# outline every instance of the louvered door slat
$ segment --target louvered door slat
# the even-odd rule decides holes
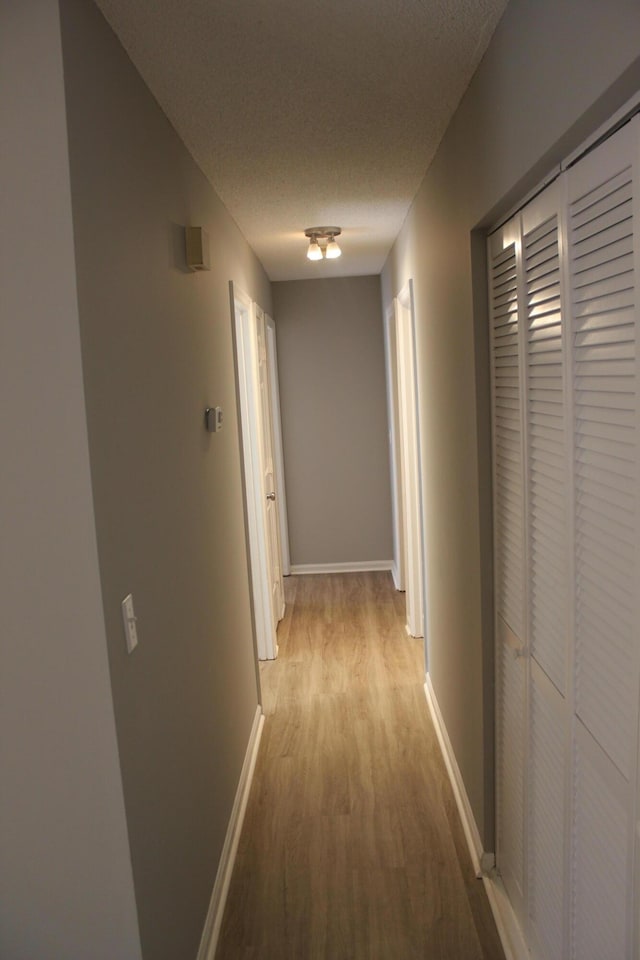
[[[532,576],[531,581],[534,584],[538,582],[545,582],[556,577],[562,572],[562,568],[557,556],[557,551],[551,551],[539,546],[536,548],[536,554],[540,559],[537,565],[537,570],[536,574]]]
[[[530,489],[538,499],[542,498],[550,512],[559,513],[561,520],[564,516],[565,507],[563,495],[563,477],[558,474],[556,466],[550,463],[552,455],[543,449],[541,457],[535,471],[531,470]],[[542,521],[544,517],[538,503],[535,509],[531,508],[533,513]]]
[[[585,283],[576,285],[575,294],[575,301],[577,305],[584,300],[592,299],[612,293],[623,293],[631,289],[628,285],[629,280],[628,273],[628,268],[632,266],[632,262],[621,268],[619,273],[605,273],[602,279],[590,279]]]
[[[601,552],[603,564],[607,564],[613,569],[619,569],[623,572],[634,562],[635,550],[633,544],[626,547],[617,545],[614,551],[609,544],[603,544],[599,529],[585,519],[583,526],[584,556],[591,556],[598,548]]]
[[[616,257],[615,262],[611,263],[595,264],[583,275],[579,272],[576,273],[574,287],[577,298],[582,292],[583,288],[589,288],[602,279],[612,283],[618,276],[627,274],[628,279],[628,270],[633,270],[634,264],[633,252],[630,248],[627,254]]]
[[[575,271],[579,278],[580,283],[589,282],[592,276],[589,272],[594,267],[598,267],[605,263],[611,263],[625,256],[633,257],[633,246],[630,238],[626,237],[604,247],[596,247],[591,252],[584,249],[576,256],[575,265]],[[619,269],[616,264],[615,269]]]
[[[624,169],[601,185],[593,188],[582,196],[573,199],[574,217],[577,229],[582,230],[586,225],[596,223],[609,222],[612,215],[616,218],[617,211],[621,209],[625,210],[625,217],[632,188],[632,180],[629,166],[625,165]],[[622,219],[618,214],[617,219]]]
[[[629,167],[625,165],[624,169],[607,180],[602,184],[592,187],[590,191],[573,199],[573,211],[576,223],[580,225],[592,219],[608,209],[617,206],[620,201],[620,196],[624,200],[628,199],[631,180]]]
[[[558,451],[558,444],[554,439],[547,435],[538,436],[538,445],[540,452],[540,458],[542,462],[544,454],[546,464],[553,463]]]
[[[543,475],[549,483],[549,489],[552,490],[556,489],[560,495],[564,479],[558,468],[556,459],[557,448],[561,448],[561,444],[554,441],[549,433],[545,431],[540,431],[537,439],[540,450],[539,459],[536,465],[536,470],[532,472],[532,482],[535,483],[537,474]]]
[[[630,211],[628,215],[616,220],[613,224],[608,224],[604,215],[591,222],[586,230],[574,227],[572,235],[575,248],[575,255],[577,260],[597,250],[601,253],[601,258],[610,258],[609,247],[628,240]]]

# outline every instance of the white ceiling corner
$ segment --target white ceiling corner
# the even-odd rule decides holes
[[[449,121],[473,75],[506,4],[504,0],[274,0],[96,0],[152,92],[259,257],[271,280],[378,274]],[[310,264],[306,257],[305,228],[326,222],[342,226],[342,258]]]

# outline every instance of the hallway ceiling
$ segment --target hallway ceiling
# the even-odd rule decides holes
[[[284,0],[96,0],[152,92],[259,257],[272,281],[379,273],[449,121],[473,75],[506,4],[504,0]],[[326,223],[342,226],[341,259],[311,263],[306,258],[305,228]]]

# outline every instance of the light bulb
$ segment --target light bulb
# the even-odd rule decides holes
[[[337,258],[341,256],[341,249],[333,236],[329,242],[326,247],[325,255],[327,259],[333,259]]]
[[[311,239],[307,253],[307,259],[314,261],[322,259],[323,254],[321,249],[316,239],[311,237]]]

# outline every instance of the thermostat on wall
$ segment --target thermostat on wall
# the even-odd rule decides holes
[[[222,429],[223,413],[221,407],[218,406],[213,408],[206,408],[205,413],[205,422],[207,430],[211,433],[217,432]]]

